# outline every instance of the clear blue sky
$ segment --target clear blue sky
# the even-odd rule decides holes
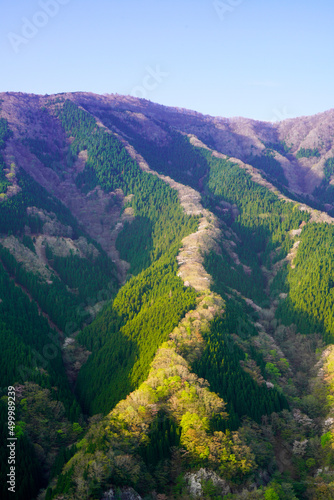
[[[1,0],[0,37],[1,63],[0,91],[18,91],[45,94],[67,91],[130,94],[163,104],[187,108],[207,114],[223,116],[242,116],[265,120],[273,120],[316,113],[333,107],[334,56],[334,2],[329,0],[73,0]]]

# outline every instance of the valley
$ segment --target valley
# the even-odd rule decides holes
[[[332,345],[334,341],[334,244],[333,143],[334,111],[273,123],[237,118],[217,118],[132,97],[77,92],[48,96],[14,93],[0,94],[0,255],[1,415],[5,416],[7,385],[16,387],[17,401],[18,472],[22,478],[17,499],[138,499],[313,500],[334,498],[334,426]],[[0,477],[6,477],[5,447],[0,458]],[[5,443],[7,428],[3,424],[0,439]],[[9,498],[4,481],[0,498]]]

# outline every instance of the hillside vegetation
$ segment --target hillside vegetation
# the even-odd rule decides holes
[[[11,498],[6,486],[8,386],[16,389],[17,498],[22,500],[138,498],[166,500],[195,498],[216,499],[313,500],[334,498],[333,465],[333,383],[334,238],[332,221],[332,113],[270,125],[243,119],[225,120],[160,106],[138,99],[78,93],[44,97],[2,93],[0,130],[0,334],[3,347],[1,357],[1,498]]]

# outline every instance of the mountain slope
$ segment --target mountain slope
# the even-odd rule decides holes
[[[39,487],[49,485],[40,498],[102,498],[104,491],[119,489],[118,496],[130,495],[130,486],[145,495],[186,498],[190,491],[209,498],[225,495],[241,498],[316,498],[333,493],[330,476],[317,476],[317,469],[332,465],[332,413],[330,349],[325,350],[322,359],[323,372],[316,377],[317,352],[333,340],[333,221],[329,215],[306,205],[331,210],[332,111],[319,115],[272,124],[250,120],[215,118],[127,97],[80,93],[46,96],[6,93],[1,95],[1,154],[0,234],[2,334],[6,355],[1,358],[4,385],[16,385],[21,450],[18,468],[26,467],[34,482],[23,481],[19,498],[35,498]],[[30,450],[31,462],[24,464],[25,450]],[[27,329],[22,326],[22,318],[29,318]],[[6,398],[2,400],[1,412],[6,410]],[[7,468],[3,455],[1,475]],[[50,441],[45,439],[49,424]]]

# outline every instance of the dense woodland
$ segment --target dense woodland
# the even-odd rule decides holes
[[[35,383],[39,387],[49,391],[47,398],[48,404],[61,404],[70,425],[81,420],[81,409],[72,391],[64,369],[61,347],[61,340],[56,330],[51,329],[46,319],[40,315],[37,305],[47,314],[60,329],[69,334],[78,329],[83,323],[91,320],[89,314],[84,312],[85,299],[90,298],[100,290],[101,282],[113,283],[109,291],[111,296],[115,293],[116,281],[113,264],[101,253],[97,263],[84,266],[86,276],[82,277],[80,266],[73,267],[71,258],[60,260],[56,273],[66,266],[73,269],[73,275],[67,279],[79,279],[78,287],[84,284],[80,295],[71,293],[67,287],[67,280],[62,281],[55,274],[49,284],[39,276],[28,270],[4,247],[0,245],[0,299],[1,321],[0,332],[2,345],[1,368],[1,386],[2,396],[6,396],[6,387],[15,384]],[[55,215],[60,222],[67,226],[71,226],[73,238],[83,234],[73,216],[59,201],[52,197],[24,171],[20,171],[18,182],[21,190],[15,197],[4,198],[0,203],[0,217],[1,234],[15,234],[29,250],[36,254],[33,239],[22,231],[27,226],[32,234],[41,233],[43,224],[40,218],[27,214],[27,207],[35,206]],[[50,442],[41,442],[38,436],[32,436],[32,427],[28,422],[27,416],[22,415],[17,401],[17,420],[24,418],[23,427],[17,447],[17,472],[22,478],[17,494],[19,498],[34,498],[40,487],[46,485],[50,464],[46,465],[46,455]],[[1,439],[2,454],[1,469],[2,498],[7,498],[4,462],[5,445],[8,430],[2,418]],[[30,411],[36,411],[38,420],[34,420],[34,432],[41,433],[43,425],[55,416],[53,410],[44,422],[32,401]],[[68,433],[66,439],[59,440],[59,433],[52,444],[52,463],[56,452],[76,438]],[[12,135],[5,120],[1,120],[1,149]],[[36,455],[36,445],[44,452],[43,457]],[[8,410],[2,400],[1,412]],[[26,289],[33,300],[27,297]]]
[[[120,286],[115,265],[98,243],[92,240],[67,208],[16,164],[15,181],[20,188],[13,197],[6,192],[13,179],[1,153],[13,136],[7,121],[0,118],[0,237],[12,235],[34,261],[39,255],[35,239],[43,234],[43,220],[27,207],[36,207],[71,230],[71,249],[79,237],[84,237],[91,252],[83,255],[77,249],[59,255],[51,238],[43,243],[48,279],[17,257],[14,251],[0,244],[1,428],[1,498],[9,498],[4,479],[7,472],[5,445],[6,439],[7,386],[17,387],[17,473],[22,479],[17,490],[17,499],[34,499],[44,489],[39,499],[99,499],[112,485],[120,499],[125,487],[133,487],[143,498],[190,499],[187,475],[203,468],[212,470],[229,488],[222,496],[222,486],[209,479],[201,479],[203,499],[317,500],[334,498],[332,477],[334,430],[322,421],[332,415],[334,392],[332,379],[333,361],[330,356],[323,366],[327,382],[322,382],[313,369],[323,347],[333,342],[334,228],[328,224],[311,223],[309,213],[300,209],[299,196],[289,203],[253,181],[243,169],[229,160],[213,155],[211,150],[193,146],[188,137],[165,122],[151,119],[165,133],[165,141],[147,138],[126,112],[97,111],[96,118],[82,106],[61,98],[48,100],[40,115],[41,124],[56,119],[68,140],[49,140],[48,135],[21,137],[19,143],[62,180],[74,165],[79,152],[85,150],[88,158],[83,171],[74,174],[75,184],[85,195],[98,185],[107,193],[120,189],[126,197],[123,209],[131,207],[134,221],[125,223],[116,240],[116,250],[130,266],[126,283]],[[142,171],[114,132],[115,128],[147,161],[151,168],[201,192],[203,206],[217,217],[221,234],[213,249],[202,255],[205,268],[212,278],[211,290],[200,294],[181,280],[176,259],[184,237],[196,231],[200,217],[185,215],[176,191],[154,175]],[[287,181],[275,153],[290,156],[292,147],[283,142],[265,143],[263,152],[245,159],[290,196]],[[76,347],[88,353],[74,380],[67,378],[63,342],[68,336]],[[319,203],[331,203],[333,162],[331,157],[325,161],[324,180],[318,189]],[[319,149],[298,148],[296,158],[321,158]],[[39,112],[26,114],[31,123],[39,119]],[[218,314],[217,296],[223,305]]]
[[[0,330],[2,350],[1,363],[1,387],[2,397],[6,396],[6,388],[13,383],[22,385],[28,381],[32,381],[42,387],[48,389],[50,401],[63,405],[64,411],[69,419],[73,422],[80,420],[81,410],[70,389],[69,383],[65,373],[60,346],[60,341],[56,331],[51,330],[46,319],[39,315],[36,304],[30,300],[20,287],[16,286],[1,263],[0,268],[0,294],[1,298],[0,309],[1,319]],[[19,489],[19,498],[33,497],[41,486],[45,485],[46,477],[43,469],[45,460],[37,457],[31,443],[31,433],[24,431],[27,422],[24,419],[23,430],[20,436],[16,450],[18,459],[17,464],[17,473],[23,474]],[[8,435],[5,421],[2,417],[1,442],[2,460],[6,451],[5,443]],[[2,488],[6,485],[5,476],[6,469],[2,466],[0,471]],[[16,419],[25,418],[21,414],[19,405],[17,400],[17,408]],[[2,401],[1,411],[7,414],[7,405]],[[34,427],[35,432],[41,429],[36,421]],[[31,401],[30,410],[34,411],[34,403]],[[1,498],[8,498],[4,490]],[[55,418],[51,411],[50,419]]]
[[[313,223],[306,226],[303,230],[297,255],[294,261],[294,269],[290,267],[286,278],[286,282],[289,292],[287,299],[281,303],[276,315],[286,324],[294,323],[301,332],[308,334],[316,331],[322,334],[327,343],[333,343],[334,325],[333,313],[334,309],[334,260],[334,226]]]
[[[252,325],[244,318],[245,324],[240,323],[242,316],[232,301],[227,304],[225,317],[215,320],[206,338],[206,348],[201,358],[193,367],[195,372],[209,382],[211,389],[221,396],[228,403],[226,408],[230,418],[226,421],[215,421],[213,424],[216,430],[235,430],[239,428],[243,417],[248,416],[257,423],[261,423],[262,415],[269,415],[274,412],[279,412],[285,408],[288,408],[288,404],[284,397],[275,389],[268,389],[265,384],[259,385],[242,368],[240,361],[245,360],[247,356],[234,341],[231,334],[235,332],[247,339],[247,330],[256,334],[252,329]]]
[[[117,402],[138,386],[147,376],[150,364],[157,349],[168,338],[170,333],[187,311],[195,306],[195,292],[189,288],[185,289],[180,278],[176,277],[177,267],[175,261],[176,252],[166,256],[132,279],[122,288],[112,304],[105,309],[91,325],[82,331],[78,339],[93,353],[80,372],[77,385],[77,393],[85,411],[91,414],[110,411]]]

